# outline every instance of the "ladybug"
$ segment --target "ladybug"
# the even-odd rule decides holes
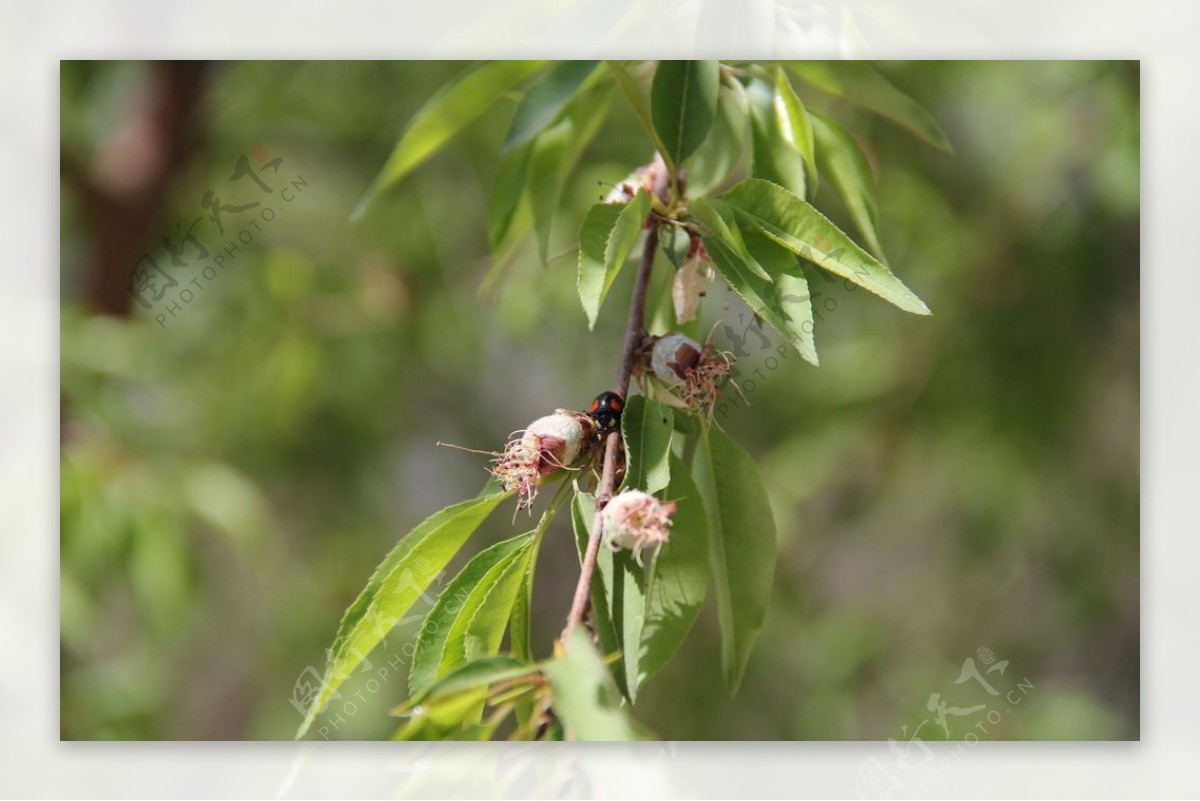
[[[624,400],[621,395],[610,391],[606,391],[597,396],[592,402],[588,413],[600,431],[609,433],[618,429],[624,405]]]

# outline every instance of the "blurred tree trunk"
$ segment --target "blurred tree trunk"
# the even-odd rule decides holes
[[[197,144],[198,112],[206,81],[207,63],[200,61],[155,62],[153,77],[131,113],[101,146],[93,165],[80,165],[63,158],[62,174],[80,193],[92,234],[85,276],[87,304],[100,313],[124,316],[130,311],[129,281],[134,267],[146,246],[171,185]]]

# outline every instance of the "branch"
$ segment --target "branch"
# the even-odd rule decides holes
[[[572,630],[581,623],[588,601],[601,539],[601,512],[611,497],[615,488],[616,461],[621,445],[621,431],[614,431],[607,436],[602,472],[596,498],[596,511],[571,609],[560,639],[565,642]],[[638,272],[614,391],[622,396],[626,396],[638,348],[645,336],[644,317],[648,285],[658,240],[658,218],[651,214]]]

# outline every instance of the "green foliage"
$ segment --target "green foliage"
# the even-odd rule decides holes
[[[692,472],[707,514],[710,549],[710,563],[722,635],[722,667],[726,686],[732,694],[740,685],[755,641],[762,627],[773,583],[776,557],[776,530],[765,488],[752,456],[720,430],[709,430],[699,437]]]
[[[930,314],[928,307],[885,266],[857,245],[814,207],[780,186],[763,181],[751,179],[738,185],[723,196],[740,219],[797,255],[876,294],[905,311],[925,315]]]
[[[367,586],[345,613],[334,640],[322,685],[297,733],[297,737],[303,736],[333,693],[411,607],[433,580],[483,521],[510,493],[499,493],[462,502],[447,508],[428,518],[399,542],[375,571]]]
[[[621,698],[603,662],[583,630],[577,628],[564,644],[564,656],[546,666],[545,670],[556,701],[556,711],[569,738],[584,741],[624,741],[644,738],[621,707]]]
[[[699,148],[709,133],[716,114],[720,76],[719,61],[661,61],[656,69],[651,92],[651,113],[655,130],[665,149],[662,154],[669,166],[678,167]]]
[[[667,150],[652,112],[657,62],[618,62],[588,71],[581,65],[231,63],[214,76],[203,142],[171,188],[155,241],[257,140],[313,187],[165,328],[135,306],[127,319],[88,313],[84,302],[96,218],[70,182],[63,185],[61,637],[63,738],[280,738],[320,705],[305,690],[318,684],[329,631],[338,630],[326,675],[344,674],[308,736],[364,738],[386,736],[396,724],[383,713],[406,695],[398,739],[639,735],[632,717],[673,739],[898,738],[925,717],[924,698],[951,685],[961,660],[982,643],[1037,685],[1031,700],[994,730],[999,738],[1137,736],[1137,69],[1101,64],[724,64],[709,125],[677,109],[680,141],[701,142],[684,160],[682,192],[607,205],[602,250],[576,236],[599,194]],[[646,326],[653,334],[678,331],[734,354],[742,396],[728,383],[710,425],[651,379],[635,376],[622,427],[626,482],[676,504],[668,540],[634,560],[601,548],[589,620],[598,645],[581,656],[554,643],[578,571],[563,568],[565,520],[549,515],[532,534],[506,513],[432,533],[449,509],[395,541],[434,507],[474,493],[485,458],[432,448],[436,438],[497,450],[508,432],[557,406],[579,408],[612,378],[642,224],[658,225],[662,256],[653,264]],[[143,87],[151,66],[64,63],[62,151],[83,164]],[[672,286],[702,242],[716,272],[697,318],[683,325],[675,317]],[[593,523],[597,464],[578,465],[558,484],[583,553]],[[936,319],[900,316],[833,269],[863,273],[889,301],[920,311],[905,282],[939,310]],[[946,138],[926,113],[894,89],[909,86],[954,126],[953,163],[923,145]],[[786,187],[763,183],[761,157],[770,153],[792,166]],[[339,214],[372,185],[371,213],[352,226]],[[633,241],[625,259],[605,261],[619,218]],[[593,288],[581,293],[574,249],[591,248]],[[737,701],[722,701],[722,686],[739,670]],[[438,559],[420,558],[413,544],[421,530]],[[577,316],[589,292],[595,334]],[[375,176],[390,151],[400,172]],[[769,603],[756,638],[751,613]],[[780,551],[772,586],[766,557]]]
[[[538,134],[559,115],[570,100],[595,71],[598,61],[565,61],[552,68],[527,90],[514,114],[513,121],[505,138],[502,151],[506,153],[525,144]]]
[[[832,61],[789,61],[786,66],[800,78],[827,93],[845,99],[894,122],[942,152],[949,154],[952,150],[949,140],[930,113],[917,102],[894,86],[869,62],[846,60]]]
[[[672,522],[672,536],[650,563],[645,594],[645,610],[639,648],[638,685],[656,674],[668,663],[690,631],[705,597],[709,581],[708,562],[709,536],[706,515],[699,491],[683,463],[672,454],[670,483],[663,495],[679,505]]]
[[[532,532],[496,544],[478,553],[445,588],[423,622],[416,644],[409,673],[409,693],[417,696],[435,682],[473,656],[472,651],[488,651],[497,648],[504,628],[497,629],[494,614],[513,604],[503,602],[515,575],[519,581],[522,569],[526,567],[532,540]],[[477,620],[486,609],[486,619]]]
[[[646,396],[634,396],[629,398],[621,422],[627,465],[623,487],[629,487],[651,493],[657,493],[666,488],[672,479],[670,459],[674,414],[671,409]]]
[[[578,292],[588,319],[589,329],[594,329],[600,306],[629,256],[640,234],[650,206],[649,195],[643,190],[639,190],[631,202],[625,205],[600,203],[593,206],[586,216],[580,229],[579,244]]]
[[[573,169],[607,115],[612,86],[622,95],[668,171],[666,182],[644,170],[585,214],[579,229],[577,295],[593,330],[602,305],[647,226],[667,229],[661,245],[676,270],[698,270],[691,260],[699,242],[718,273],[753,312],[783,334],[807,362],[817,366],[812,298],[797,256],[869,290],[907,311],[928,315],[928,308],[882,262],[867,253],[803,198],[815,192],[822,171],[838,191],[867,246],[881,257],[870,171],[853,138],[830,119],[807,110],[781,67],[727,71],[716,61],[660,61],[653,69],[648,103],[638,82],[622,63],[564,62],[547,69],[521,96],[501,148],[503,154],[489,203],[488,240],[498,257],[487,283],[494,281],[527,202],[541,260],[547,263],[560,199]],[[617,698],[635,704],[641,683],[664,667],[694,622],[711,576],[716,592],[725,685],[733,693],[740,685],[770,597],[775,559],[775,527],[768,499],[752,456],[708,422],[677,425],[672,403],[696,413],[666,388],[628,398],[621,424],[624,474],[620,489],[652,493],[677,513],[671,538],[656,546],[645,568],[630,550],[600,547],[590,593],[596,641],[615,658],[611,674],[578,633],[566,643],[566,655],[546,668],[564,735],[583,739],[631,736]],[[532,639],[534,559],[540,536],[567,488],[565,484],[535,531],[494,545],[476,555],[446,587],[423,623],[410,671],[409,693],[420,696],[445,677],[498,653],[505,631],[511,627],[510,652],[528,664],[535,658]],[[480,67],[453,83],[417,112],[369,195],[395,183],[494,100],[533,71],[536,65],[491,65]],[[485,721],[486,687],[479,685],[443,693],[400,730],[398,737],[491,736],[504,709]],[[799,75],[912,126],[920,119],[889,84],[858,70],[836,83],[837,67],[821,72],[791,66]],[[343,621],[327,673],[341,677],[363,657],[356,653],[379,642],[353,629],[364,608],[386,595],[375,579]],[[718,197],[682,197],[679,167],[699,152],[704,185],[717,189],[740,161],[742,144],[750,145],[749,176]],[[594,535],[595,494],[577,485],[571,507],[581,562]],[[471,532],[465,525],[435,558],[443,566]],[[680,277],[670,289],[677,315],[692,288]],[[520,732],[528,734],[535,708],[527,698],[522,705]],[[682,469],[676,451],[692,453],[695,482]],[[648,186],[669,184],[668,195],[651,195]],[[328,682],[315,711],[337,682]]]
[[[414,117],[399,138],[387,162],[373,185],[354,212],[356,218],[363,214],[375,196],[399,182],[471,122],[479,117],[495,101],[543,65],[537,61],[494,61],[473,67],[430,99]]]

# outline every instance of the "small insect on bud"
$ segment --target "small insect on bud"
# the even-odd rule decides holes
[[[627,490],[611,499],[601,512],[601,522],[604,544],[615,552],[624,549],[631,549],[638,564],[642,566],[641,551],[649,547],[656,547],[668,541],[671,516],[676,508],[676,502],[663,502],[651,495],[638,490]]]
[[[536,496],[538,484],[542,478],[574,466],[589,443],[595,424],[587,414],[571,410],[559,409],[553,414],[542,417],[532,422],[525,430],[514,433],[507,443],[503,452],[494,459],[491,471],[504,489],[518,492],[518,508],[529,507]]]
[[[685,335],[678,333],[669,333],[655,340],[650,349],[650,369],[654,376],[677,395],[685,407],[709,414],[720,394],[720,384],[732,370],[733,362],[730,354],[714,349],[710,344],[702,346]]]

